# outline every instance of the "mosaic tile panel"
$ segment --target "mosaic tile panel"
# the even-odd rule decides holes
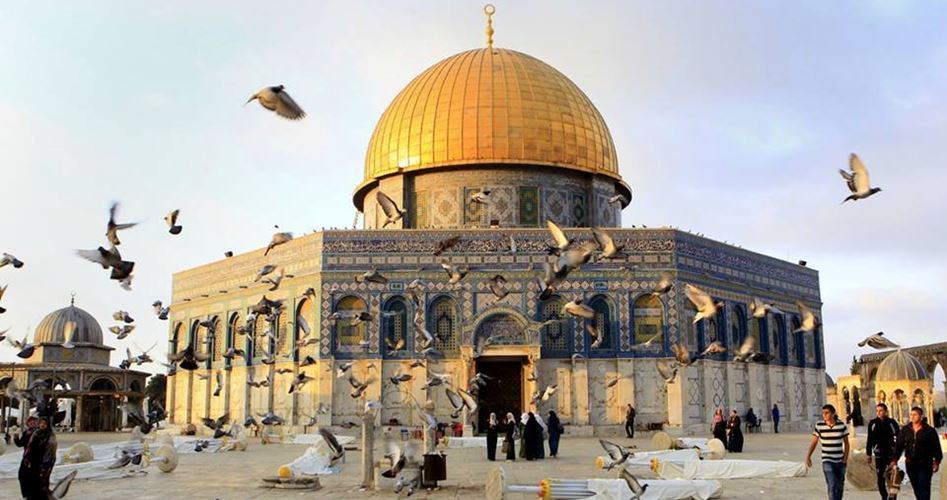
[[[420,228],[426,228],[431,225],[429,201],[430,196],[428,191],[418,191],[413,193],[412,213],[410,214],[411,220],[415,227]]]
[[[447,189],[433,191],[431,195],[431,212],[432,226],[437,227],[457,227],[459,223],[460,206],[457,191],[452,189]]]
[[[539,191],[538,187],[526,186],[520,186],[518,189],[518,203],[519,215],[518,224],[525,226],[535,226],[539,224],[540,203],[539,198]]]
[[[573,193],[571,196],[570,210],[571,220],[571,227],[584,227],[588,225],[587,216],[586,199],[584,195]]]
[[[481,203],[474,203],[470,202],[470,196],[477,192],[482,188],[468,188],[464,189],[463,199],[464,209],[464,226],[471,227],[488,227],[486,219],[488,207]]]
[[[563,225],[568,225],[568,192],[547,188],[543,188],[543,200],[542,207],[544,220],[551,220]]]
[[[515,225],[516,221],[515,215],[517,210],[516,195],[515,188],[508,186],[502,187],[493,187],[490,196],[490,204],[486,207],[487,211],[486,223],[488,228],[493,220],[499,221],[501,226],[511,226]]]

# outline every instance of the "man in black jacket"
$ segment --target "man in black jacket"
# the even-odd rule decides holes
[[[938,436],[935,430],[923,421],[923,410],[918,407],[913,407],[910,413],[910,422],[902,428],[897,439],[897,448],[894,456],[891,461],[895,463],[903,452],[906,460],[906,471],[909,478],[917,500],[930,500],[931,482],[934,473],[938,471],[939,465],[943,458]]]
[[[867,458],[870,465],[874,455],[874,465],[877,478],[877,484],[882,500],[888,500],[888,490],[885,478],[885,470],[897,450],[897,438],[899,431],[899,427],[896,421],[888,417],[888,409],[885,403],[878,403],[876,407],[876,418],[871,420],[868,425],[868,434],[866,450]]]

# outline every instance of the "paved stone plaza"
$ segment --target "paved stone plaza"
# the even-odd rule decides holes
[[[300,497],[341,499],[358,498],[397,498],[393,492],[360,492],[357,487],[361,477],[359,452],[349,452],[343,474],[323,479],[323,489],[315,493],[286,490],[268,490],[257,487],[261,477],[274,475],[278,466],[294,459],[307,448],[303,445],[261,445],[255,441],[246,453],[233,452],[218,454],[182,454],[178,469],[170,474],[162,474],[153,467],[147,477],[75,482],[69,493],[69,499],[122,499],[132,497],[137,500],[181,498],[206,499],[259,499]],[[512,483],[533,484],[546,477],[578,478],[585,477],[609,477],[608,473],[594,468],[594,457],[603,453],[596,438],[564,438],[560,446],[561,458],[534,462],[490,463],[485,459],[485,448],[451,449],[448,455],[448,478],[439,491],[415,493],[414,498],[471,499],[484,498],[483,485],[487,471],[495,464],[504,466]],[[724,480],[724,498],[811,499],[824,498],[824,481],[820,470],[812,470],[804,479]],[[810,436],[801,433],[787,434],[747,434],[746,451],[738,458],[751,459],[802,460]],[[60,447],[66,447],[81,440],[93,443],[116,441],[126,434],[100,434],[60,435]],[[16,481],[0,481],[0,499],[18,498]],[[845,499],[876,499],[878,493],[855,490],[847,486]],[[644,434],[631,442],[641,449],[647,449],[651,439]],[[914,499],[910,488],[906,487],[899,499]],[[935,477],[933,491],[938,491],[940,479]],[[375,458],[383,453],[380,441]],[[625,444],[629,440],[615,440]]]

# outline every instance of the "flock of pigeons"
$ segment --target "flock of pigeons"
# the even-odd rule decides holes
[[[543,274],[536,279],[542,301],[551,298],[569,274],[590,261],[624,258],[623,250],[604,229],[591,227],[592,240],[571,239],[554,222],[546,221],[553,242],[546,250],[556,259],[543,265]],[[108,247],[77,251],[78,256],[100,265],[124,290],[131,290],[135,262],[126,260],[119,251],[119,233],[138,224],[117,221],[118,203],[111,205],[106,233]],[[429,371],[423,390],[442,386],[453,409],[450,417],[457,418],[465,407],[471,415],[477,407],[476,396],[481,389],[496,381],[481,372],[469,380],[466,389],[452,385],[450,374]],[[264,296],[251,310],[244,325],[237,328],[237,334],[254,336],[259,321],[267,322],[263,336],[273,341],[262,363],[274,366],[281,333],[275,326],[285,306],[281,300],[271,300]],[[603,340],[593,309],[578,298],[563,304],[558,318],[532,322],[526,329],[536,335],[544,328],[571,317],[584,321],[584,329],[589,335],[591,349],[599,347]],[[405,287],[417,310],[413,324],[421,344],[420,357],[411,363],[412,368],[436,362],[444,356],[433,346],[440,338],[426,329],[419,291],[423,284],[418,278]],[[720,340],[711,342],[703,352],[693,355],[681,341],[671,345],[675,358],[658,360],[657,370],[666,383],[674,379],[678,370],[704,357],[726,353],[727,348]],[[301,120],[306,114],[281,85],[259,89],[246,103],[256,100],[262,107],[290,120]],[[851,154],[848,171],[839,170],[851,194],[842,202],[863,200],[882,190],[871,186],[868,172],[856,154]],[[685,284],[685,295],[696,309],[694,324],[704,319],[714,321],[721,304],[695,285]],[[168,356],[169,375],[178,369],[193,370],[208,359],[207,351],[190,345]],[[147,415],[126,402],[126,411],[140,433],[147,434],[166,416],[159,404]],[[415,448],[388,443],[388,455],[393,465],[382,476],[396,478],[406,463],[419,455]],[[774,355],[759,351],[751,335],[734,352],[734,361],[769,362]],[[283,269],[267,263],[258,272],[253,282],[268,284],[268,291],[275,291],[288,276]],[[336,369],[338,378],[346,377],[353,390],[351,398],[361,398],[375,378],[360,380],[351,373],[352,362],[340,364]],[[380,190],[375,198],[386,217],[383,228],[402,219],[407,212]],[[329,319],[352,326],[376,320],[368,310],[336,311]],[[135,330],[134,319],[125,311],[116,311],[112,318],[119,323],[109,329],[119,340],[127,337]],[[317,342],[305,318],[298,314],[295,321],[301,334],[288,358],[292,358],[297,350]],[[470,267],[453,265],[446,258],[439,261],[449,285],[459,284],[469,273]],[[813,332],[819,325],[818,319],[803,302],[797,301],[802,323],[794,332]],[[609,468],[619,465],[632,454],[628,449],[606,441],[600,442],[612,459]],[[344,458],[344,450],[330,431],[321,427],[319,431],[332,451],[331,465]],[[37,386],[22,392],[12,380],[3,380],[7,397],[31,397],[36,401],[36,392],[49,388]],[[216,419],[204,418],[203,422],[218,438],[233,433],[222,429],[229,423],[229,413]],[[756,298],[749,307],[754,319],[783,311]],[[7,339],[22,360],[32,356],[36,347],[28,342],[28,335],[21,340]],[[498,300],[508,295],[507,280],[499,273],[489,281],[489,288]],[[148,353],[154,346],[134,356],[128,348],[121,368],[153,362]],[[878,332],[858,344],[879,349],[899,347]],[[285,421],[273,412],[262,414],[260,423],[250,415],[243,425],[279,425]],[[170,234],[181,234],[180,210],[173,210],[164,217]],[[389,280],[374,268],[356,277],[354,281],[385,284]],[[663,274],[651,292],[656,297],[667,293],[674,287],[671,275]],[[291,232],[275,232],[263,255],[294,238]],[[294,375],[288,392],[296,392],[314,378],[301,371]],[[558,388],[551,384],[531,397],[535,406],[549,400]],[[469,195],[468,204],[490,204],[491,190],[484,189]],[[25,263],[9,253],[2,253],[0,266],[21,269]],[[456,245],[460,238],[455,236],[438,243],[433,255],[440,256]],[[414,406],[430,429],[438,426],[435,417],[414,400]],[[247,384],[254,389],[273,385],[273,374],[258,382],[249,375]],[[201,323],[208,333],[204,342],[210,346],[218,325],[210,320]],[[387,381],[397,387],[413,378],[412,374],[398,372]],[[158,319],[167,320],[170,309],[157,300],[152,304]],[[405,349],[405,339],[384,338],[390,352]],[[418,477],[406,482],[402,476],[397,489],[407,487],[410,495],[417,486]],[[497,339],[489,337],[477,341],[475,356]],[[617,193],[608,202],[624,207],[631,201]],[[245,351],[231,346],[222,357],[247,356]],[[215,377],[215,398],[221,393],[223,381],[219,370]],[[634,347],[647,348],[661,336],[660,332]],[[301,368],[316,362],[308,355],[298,363]],[[381,407],[377,401],[368,401],[366,412]],[[516,240],[510,235],[509,252],[516,253]],[[325,414],[330,410],[320,403],[317,414]],[[528,380],[539,382],[535,367]],[[605,382],[609,388],[617,384],[621,377]],[[62,347],[73,348],[72,339],[67,338]],[[291,374],[294,370],[278,369],[275,374]],[[9,329],[0,331],[0,341],[4,340]],[[369,345],[367,339],[359,345],[367,351]],[[304,294],[316,296],[312,287]],[[1,286],[1,301],[7,286]],[[309,416],[309,424],[315,424],[315,417]],[[134,455],[119,460],[134,461]],[[583,355],[574,354],[573,362]]]

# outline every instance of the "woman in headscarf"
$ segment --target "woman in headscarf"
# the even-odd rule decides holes
[[[550,410],[548,414],[547,427],[549,438],[550,457],[556,458],[558,453],[558,447],[562,429],[560,421],[558,417],[554,411]]]
[[[547,433],[547,427],[545,422],[538,412],[533,414],[537,422],[541,426],[540,433],[540,438],[537,444],[537,455],[536,455],[538,459],[545,459],[545,444]]]
[[[506,447],[506,461],[515,461],[516,456],[515,449],[515,437],[517,426],[517,421],[512,413],[507,413],[505,421],[505,431],[506,433],[503,446]]]
[[[712,422],[712,429],[713,437],[720,440],[726,447],[727,444],[726,423],[723,412],[721,408],[717,408],[715,411]]]
[[[743,448],[744,440],[743,434],[741,428],[741,420],[736,410],[732,410],[727,426],[729,438],[727,444],[727,449],[731,452],[742,452]]]
[[[30,498],[33,484],[29,476],[30,472],[29,463],[26,459],[26,448],[32,435],[35,431],[37,426],[37,417],[31,416],[26,419],[24,431],[14,434],[13,439],[15,446],[24,448],[23,458],[19,468],[18,476],[22,498]]]
[[[41,417],[37,429],[32,435],[25,451],[24,461],[27,462],[29,480],[31,484],[30,496],[25,497],[29,500],[47,500],[49,496],[49,482],[51,473],[56,461],[57,442],[47,417]]]
[[[528,414],[525,412],[521,414],[521,417],[518,422],[518,432],[520,449],[519,450],[519,457],[525,459],[527,456],[527,448],[525,427],[528,419]]]
[[[542,429],[532,412],[529,412],[525,426],[525,433],[526,459],[531,461],[538,458],[538,450],[539,446],[542,446]]]
[[[486,432],[487,434],[487,456],[489,461],[495,461],[496,457],[496,448],[499,430],[499,424],[497,420],[496,414],[491,412],[489,416]]]

